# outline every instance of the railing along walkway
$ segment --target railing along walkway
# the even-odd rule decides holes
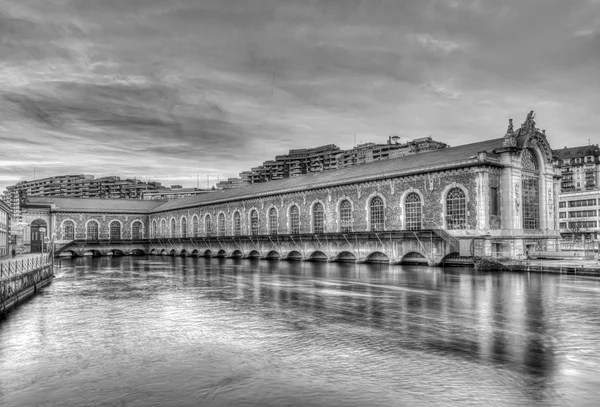
[[[39,254],[34,256],[28,256],[16,259],[12,259],[0,261],[0,281],[4,282],[12,277],[35,269],[50,264],[52,261],[50,254]]]

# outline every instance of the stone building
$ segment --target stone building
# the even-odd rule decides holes
[[[402,236],[407,240],[413,233],[422,245],[415,231],[431,230],[457,241],[457,252],[464,255],[501,253],[507,256],[519,255],[532,248],[551,250],[556,247],[558,232],[557,204],[560,176],[553,164],[552,151],[544,134],[536,129],[532,111],[519,130],[514,131],[511,123],[505,137],[356,166],[294,177],[165,202],[141,201],[118,202],[97,200],[80,201],[66,198],[27,198],[28,219],[33,223],[38,219],[48,222],[59,243],[66,243],[72,240],[169,239],[241,236],[293,236],[297,234],[349,234],[368,231],[375,233],[363,238],[377,241],[379,232],[410,231]]]

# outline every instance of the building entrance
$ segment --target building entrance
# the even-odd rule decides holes
[[[31,223],[31,235],[30,239],[31,243],[31,253],[37,253],[42,252],[43,248],[44,237],[48,236],[48,231],[47,224],[44,220],[38,219]]]

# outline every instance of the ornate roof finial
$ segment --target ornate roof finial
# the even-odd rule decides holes
[[[507,132],[506,134],[510,134],[514,133],[513,124],[513,119],[511,118],[509,119],[509,123],[508,127]]]

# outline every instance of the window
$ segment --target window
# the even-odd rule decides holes
[[[351,232],[352,230],[352,210],[351,203],[347,200],[343,200],[340,205],[340,230],[342,233]]]
[[[210,214],[207,214],[205,217],[205,235],[207,236],[211,236],[212,234],[212,220]]]
[[[170,224],[170,237],[172,237],[172,238],[176,237],[176,222],[174,218],[172,218]]]
[[[194,215],[192,219],[192,229],[193,237],[198,237],[199,235],[199,221],[198,217]]]
[[[219,236],[223,236],[226,234],[226,230],[225,215],[222,213],[220,213],[218,217],[218,234]]]
[[[559,202],[559,208],[565,208],[566,206],[566,202]]]
[[[290,209],[290,233],[293,234],[299,234],[300,230],[299,223],[299,210],[297,206],[293,205]]]
[[[566,222],[560,222],[559,227],[561,229],[566,229],[566,224],[567,226]]]
[[[152,235],[153,237],[157,237],[158,236],[157,225],[157,221],[155,220],[153,220],[152,225]]]
[[[451,188],[446,197],[446,215],[447,227],[449,230],[466,229],[466,200],[464,191],[459,188]]]
[[[499,215],[498,208],[499,210],[498,199],[498,188],[494,187],[490,187],[490,215],[495,216]]]
[[[417,193],[413,192],[408,194],[405,200],[405,206],[406,228],[408,230],[420,230],[422,227],[422,205],[420,197]]]
[[[258,235],[259,231],[259,220],[258,213],[256,210],[252,210],[252,211],[250,215],[251,235]]]
[[[381,198],[376,196],[371,200],[370,205],[370,209],[371,231],[380,231],[384,230],[384,207],[383,202]]]
[[[98,229],[98,223],[95,221],[89,221],[87,225],[87,232],[86,230],[88,240],[98,240],[99,236]]]
[[[522,177],[522,195],[523,227],[525,229],[538,229],[539,225],[539,175],[537,159],[534,154],[530,149],[525,149],[522,154],[522,166],[523,170]]]
[[[317,234],[322,233],[324,233],[324,209],[321,203],[316,203],[313,207],[313,232]]]
[[[142,223],[139,221],[134,221],[132,225],[132,239],[142,239]]]
[[[121,239],[121,224],[117,221],[112,221],[110,224],[109,228],[110,232],[110,240],[117,240]]]
[[[161,222],[161,226],[160,237],[166,237],[168,236],[167,231],[167,224],[165,219],[162,219]]]
[[[566,218],[566,212],[559,212],[559,218]]]
[[[74,240],[75,238],[75,226],[73,221],[68,220],[63,223],[63,239],[66,240]]]
[[[240,236],[241,234],[241,216],[239,211],[235,211],[233,220],[234,226],[234,235],[236,236]]]
[[[187,236],[187,219],[184,217],[182,217],[180,223],[181,221],[180,230],[181,228],[180,236],[184,238],[188,237]]]
[[[277,211],[274,207],[269,210],[269,234],[276,235],[278,230],[278,220]]]

